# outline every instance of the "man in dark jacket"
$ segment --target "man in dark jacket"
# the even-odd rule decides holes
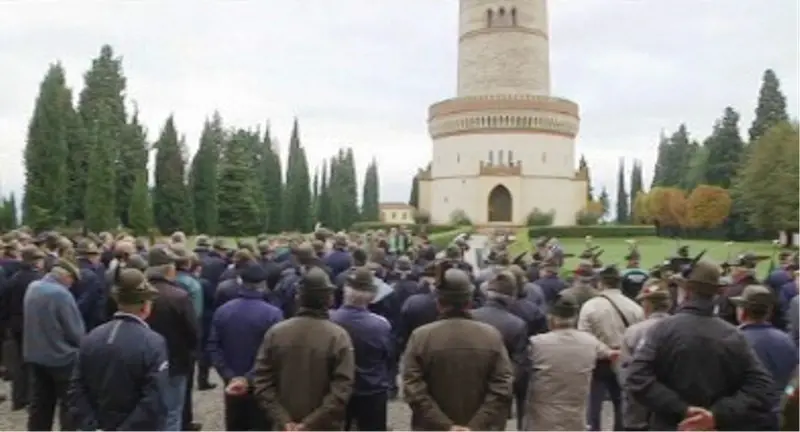
[[[266,332],[274,325],[284,319],[281,310],[264,301],[263,292],[266,288],[267,273],[259,264],[253,263],[239,272],[242,282],[236,298],[232,299],[216,310],[212,321],[208,347],[214,366],[226,385],[224,402],[226,430],[233,431],[254,430],[271,430],[271,424],[264,413],[258,406],[252,394],[252,373],[258,348]]]
[[[29,401],[29,376],[22,360],[22,351],[24,331],[24,298],[30,284],[43,276],[42,272],[45,255],[39,248],[33,245],[23,246],[20,252],[22,260],[18,270],[6,283],[0,301],[0,308],[3,312],[5,325],[12,338],[16,360],[9,363],[12,380],[12,410],[20,410],[26,407]]]
[[[351,255],[347,248],[348,246],[347,238],[342,234],[337,234],[333,240],[333,250],[328,253],[324,258],[323,262],[331,271],[331,277],[334,281],[338,275],[344,272],[351,267],[352,259]]]
[[[176,284],[176,257],[167,246],[159,245],[150,249],[148,253],[148,268],[146,274],[148,280],[159,292],[152,305],[152,310],[146,321],[152,329],[163,336],[166,341],[169,363],[169,376],[165,396],[168,413],[164,430],[171,431],[183,430],[182,418],[185,394],[193,356],[198,344],[199,335],[198,324],[191,300],[186,292]]]
[[[159,292],[146,281],[144,274],[138,270],[129,268],[121,270],[112,292],[118,308],[111,321],[92,330],[82,341],[69,390],[70,411],[80,430],[127,430],[158,431],[165,430],[167,409],[164,403],[168,376],[167,346],[163,337],[149,328],[145,321],[150,313],[153,299]]]
[[[77,245],[76,252],[78,256],[78,262],[81,272],[81,278],[73,288],[73,294],[80,310],[87,330],[95,328],[106,320],[106,302],[107,294],[105,280],[99,276],[99,271],[102,267],[100,263],[100,251],[96,244],[90,240],[83,240]]]
[[[331,321],[343,327],[349,334],[355,350],[356,373],[353,393],[348,404],[345,420],[345,430],[349,430],[356,425],[360,431],[387,430],[387,414],[389,381],[396,378],[389,375],[392,356],[392,348],[391,325],[384,317],[370,312],[368,307],[378,293],[372,270],[366,267],[361,267],[352,271],[345,286],[343,306],[331,313]]]
[[[720,267],[712,263],[701,261],[683,271],[679,295],[683,298],[681,307],[674,316],[663,318],[659,324],[651,328],[635,350],[632,361],[628,367],[625,385],[635,401],[641,404],[651,412],[650,430],[777,430],[776,418],[772,411],[774,396],[773,380],[737,328],[713,316],[714,298],[720,288]]]
[[[508,308],[518,299],[518,288],[515,276],[507,271],[501,271],[494,274],[492,278],[488,280],[487,302],[484,306],[472,311],[473,319],[490,325],[496,328],[500,333],[514,369],[514,391],[516,403],[517,429],[522,430],[522,421],[525,410],[525,391],[528,378],[527,367],[528,332],[526,322],[521,318],[512,313]]]

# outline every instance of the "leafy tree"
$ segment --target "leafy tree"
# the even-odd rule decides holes
[[[128,227],[132,230],[135,235],[140,236],[149,234],[150,230],[153,226],[153,212],[150,193],[148,187],[148,174],[146,168],[140,171],[134,186],[133,192],[130,203],[130,207],[128,211],[129,219]]]
[[[751,143],[755,142],[762,136],[772,127],[778,124],[789,120],[786,105],[786,99],[780,88],[780,83],[775,73],[772,69],[766,69],[762,78],[762,83],[759,93],[757,107],[755,111],[755,117],[749,131],[749,139]]]
[[[173,117],[171,115],[166,121],[158,140],[155,144],[156,153],[155,162],[155,184],[152,198],[155,223],[161,233],[165,234],[186,229],[187,221],[191,219],[191,207],[185,181],[185,167],[184,154],[179,141]]]
[[[632,208],[632,223],[639,225],[652,223],[652,218],[649,209],[649,193],[642,191],[636,194]]]
[[[96,232],[109,230],[117,227],[119,223],[117,209],[115,205],[116,183],[109,180],[114,178],[115,163],[113,130],[106,125],[114,121],[111,110],[101,103],[97,107],[92,123],[87,125],[90,139],[88,147],[89,155],[87,176],[87,184],[84,207],[85,217],[85,224],[88,229]]]
[[[739,115],[732,107],[726,107],[722,118],[716,123],[711,136],[705,141],[706,156],[704,176],[703,180],[710,185],[720,186],[725,189],[729,188],[737,170],[744,148],[744,144],[739,133]]]
[[[732,201],[727,190],[717,186],[704,185],[700,185],[692,191],[687,200],[686,205],[686,214],[687,226],[694,228],[711,229],[716,228],[724,223],[731,209]]]
[[[189,185],[195,224],[198,232],[212,235],[217,233],[219,228],[218,185],[218,170],[220,154],[225,138],[222,119],[219,113],[215,112],[210,120],[205,121],[201,135],[198,149],[192,159],[189,175]]]
[[[660,229],[666,229],[674,233],[681,230],[685,226],[686,216],[686,196],[682,189],[674,188],[669,188],[655,187],[648,194],[647,203],[648,207],[647,212]]]
[[[362,202],[362,208],[361,213],[363,220],[370,221],[376,221],[380,219],[379,202],[379,181],[377,161],[373,158],[366,171],[363,185]]]
[[[257,186],[256,178],[252,174],[250,167],[251,152],[249,146],[249,132],[240,129],[233,132],[225,144],[220,162],[218,190],[219,218],[221,222],[219,229],[220,234],[235,236],[247,236],[259,231],[261,227],[259,220],[259,208],[256,202],[256,197],[252,192]]]
[[[66,220],[67,210],[67,185],[68,176],[66,162],[68,155],[68,140],[70,129],[70,118],[74,115],[71,100],[71,93],[66,84],[64,69],[59,63],[51,65],[40,87],[33,114],[29,124],[26,146],[24,152],[24,162],[26,174],[23,205],[23,221],[34,230],[50,229],[63,224]]]
[[[581,226],[594,225],[598,223],[603,216],[603,209],[602,204],[598,201],[588,201],[586,205],[576,216],[576,223]]]
[[[774,232],[781,230],[796,230],[798,225],[798,208],[800,208],[800,192],[798,188],[800,181],[800,142],[798,138],[799,129],[797,124],[782,122],[772,127],[748,149],[747,162],[740,171],[735,183],[735,199],[741,202],[748,221],[761,231]]]
[[[587,201],[592,202],[590,201],[594,201],[593,190],[591,183],[590,169],[584,155],[582,154],[579,160],[579,171],[585,171],[587,175]]]
[[[617,209],[617,223],[622,224],[627,223],[629,219],[629,206],[628,208],[629,201],[625,185],[625,170],[624,159],[620,159],[618,171],[617,192],[617,199],[616,203]]]

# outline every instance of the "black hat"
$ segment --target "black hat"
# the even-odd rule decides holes
[[[572,295],[559,295],[549,310],[549,314],[559,318],[567,319],[574,318],[578,313],[579,308],[578,303]]]
[[[268,279],[268,274],[264,267],[257,263],[250,263],[240,270],[239,276],[243,282],[251,284],[258,284],[264,282]]]
[[[468,275],[463,271],[454,266],[448,267],[441,262],[437,272],[438,273],[436,291],[437,294],[440,299],[454,301],[462,301],[470,299],[474,288]]]

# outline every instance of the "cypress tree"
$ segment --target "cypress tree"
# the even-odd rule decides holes
[[[90,139],[88,149],[89,154],[84,208],[85,216],[85,224],[88,229],[97,232],[113,229],[118,226],[117,210],[115,206],[115,185],[113,172],[115,168],[114,159],[114,140],[111,129],[106,126],[108,122],[113,122],[111,110],[101,103],[97,107],[96,116],[88,126],[89,135]]]
[[[116,56],[109,45],[103,45],[97,58],[93,59],[91,67],[84,75],[84,87],[79,97],[78,110],[85,134],[95,126],[95,121],[102,115],[107,117],[97,126],[103,129],[101,133],[110,138],[115,169],[111,171],[112,177],[105,180],[113,182],[118,193],[126,199],[129,199],[134,179],[129,172],[136,169],[139,164],[134,164],[138,156],[138,143],[126,140],[127,119],[124,96],[126,87],[126,80],[123,74],[121,58]],[[70,154],[72,161],[69,170],[69,177],[72,184],[70,201],[85,203],[85,196],[88,185],[86,181],[88,169],[90,138],[82,142],[77,139],[70,142]],[[119,214],[123,213],[128,207],[118,205],[116,193],[113,206]],[[122,148],[127,147],[126,143],[131,145],[131,152],[125,152],[125,158],[120,157]],[[101,114],[100,110],[109,112],[106,114]],[[77,134],[82,133],[78,129]]]
[[[317,207],[316,220],[326,226],[332,226],[331,212],[330,191],[328,177],[328,165],[327,161],[323,161],[318,200]]]
[[[318,212],[317,208],[319,203],[319,169],[317,168],[314,173],[313,179],[312,194],[312,218],[316,224],[317,220],[318,222],[317,216]]]
[[[155,162],[155,182],[152,201],[155,224],[161,233],[166,234],[185,229],[187,225],[187,220],[191,219],[190,214],[191,210],[184,178],[185,166],[183,155],[173,118],[171,115],[166,121],[158,140],[155,144],[156,153]]]
[[[252,191],[258,186],[250,168],[251,154],[249,147],[249,132],[240,129],[233,132],[224,144],[219,167],[218,200],[220,225],[218,233],[231,236],[242,236],[251,235],[260,229],[259,216],[259,209]]]
[[[628,208],[630,213],[633,208],[633,204],[638,193],[643,191],[643,183],[641,165],[641,160],[634,160],[632,170],[631,168],[630,183],[629,204]]]
[[[331,158],[329,166],[328,189],[328,194],[330,206],[329,214],[330,222],[330,226],[337,230],[341,229],[344,224],[342,213],[342,203],[340,198],[342,194],[341,175],[341,165],[343,157],[343,151],[340,149],[335,156]]]
[[[360,221],[360,210],[358,204],[358,189],[354,155],[352,148],[347,148],[345,152],[342,167],[342,176],[343,196],[342,207],[344,219],[342,229],[348,229],[354,223]]]
[[[295,119],[290,139],[289,154],[287,163],[286,180],[282,205],[284,229],[296,231],[305,232],[311,227],[311,216],[310,212],[311,198],[310,181],[306,156],[300,142],[298,121]]]
[[[140,170],[136,180],[130,202],[130,206],[128,211],[129,219],[128,227],[132,230],[135,235],[139,236],[148,235],[153,225],[153,212],[150,194],[148,187],[148,175],[146,167]]]
[[[606,188],[603,187],[598,197],[598,202],[600,203],[603,210],[603,217],[608,216],[610,209],[610,199]]]
[[[618,224],[624,224],[628,222],[629,218],[629,205],[628,207],[629,199],[626,192],[625,181],[625,168],[624,160],[622,157],[619,162],[619,166],[617,186],[617,199],[616,203],[617,209],[617,216],[616,220]]]
[[[780,88],[780,83],[775,73],[772,69],[767,69],[763,74],[761,87],[759,91],[757,106],[755,112],[755,117],[749,131],[749,139],[751,144],[765,134],[767,130],[779,123],[789,121],[786,106],[786,99]]]
[[[407,203],[416,209],[418,209],[419,182],[417,174],[412,177],[412,184],[409,199]]]
[[[651,189],[657,187],[661,187],[666,185],[665,181],[668,174],[669,143],[669,141],[663,130],[660,134],[658,147],[657,148],[657,157],[654,168],[654,173],[651,185]]]
[[[264,153],[263,167],[265,179],[264,196],[267,208],[268,232],[276,233],[281,231],[283,226],[282,213],[283,177],[282,166],[280,158],[280,152],[277,143],[271,136],[269,125],[268,124],[262,142]]]
[[[584,155],[582,154],[579,160],[579,170],[586,170],[587,176],[587,202],[590,202],[594,200],[593,195],[593,189],[591,183],[590,169]]]
[[[66,84],[64,69],[60,64],[52,64],[42,82],[29,125],[26,146],[24,152],[24,161],[26,176],[24,190],[23,217],[24,223],[35,230],[50,229],[65,224],[67,212],[67,168],[69,125],[70,117],[74,115],[71,100],[71,93]]]
[[[195,232],[194,212],[191,194],[188,182],[188,175],[186,171],[188,167],[187,161],[189,152],[185,134],[181,134],[178,144],[180,151],[182,165],[181,176],[182,174],[183,194],[183,208],[184,206],[183,214],[185,214],[182,229],[187,235]]]
[[[250,163],[253,176],[256,184],[252,191],[254,201],[258,209],[256,232],[265,232],[269,230],[268,212],[266,193],[268,180],[267,179],[267,171],[264,165],[267,157],[268,150],[263,144],[260,131],[248,131],[246,137],[248,150],[250,154]]]
[[[361,211],[362,219],[366,221],[378,221],[380,217],[379,212],[379,181],[377,161],[373,158],[366,171],[363,184],[362,201],[362,209]]]
[[[739,115],[732,107],[726,107],[722,117],[715,126],[710,137],[705,141],[706,157],[703,179],[706,184],[718,186],[727,189],[729,188],[738,168],[744,149],[744,144],[739,133]]]
[[[211,120],[206,120],[200,138],[198,149],[192,159],[189,176],[189,184],[195,225],[198,232],[213,235],[217,233],[219,221],[218,194],[218,169],[220,153],[225,138],[222,119],[218,112],[214,112]]]
[[[117,176],[116,200],[118,217],[123,226],[129,226],[129,210],[131,206],[132,195],[137,179],[137,173],[142,167],[146,168],[148,162],[149,150],[145,128],[139,122],[138,108],[133,114],[129,123],[125,125],[119,151],[119,165],[124,165],[125,169],[118,171]]]

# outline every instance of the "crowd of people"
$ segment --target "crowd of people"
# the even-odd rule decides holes
[[[469,238],[460,237],[444,250],[401,229],[363,234],[333,233],[320,226],[311,236],[259,236],[253,244],[198,236],[191,246],[181,232],[159,245],[123,234],[87,234],[69,238],[53,231],[35,235],[25,228],[4,234],[0,246],[0,332],[13,349],[2,358],[13,390],[7,397],[13,411],[27,409],[29,430],[52,430],[57,410],[60,430],[201,430],[192,413],[192,389],[213,390],[212,369],[222,378],[225,429],[235,431],[387,430],[388,401],[401,397],[410,406],[413,430],[504,430],[510,418],[519,430],[601,430],[601,413],[606,399],[613,405],[613,430],[798,430],[798,254],[782,252],[779,267],[761,281],[754,272],[760,257],[747,253],[719,265],[690,254],[685,246],[655,269],[642,269],[636,244],[632,242],[625,268],[602,264],[599,252],[588,243],[568,281],[560,277],[566,254],[555,239],[540,239],[530,252],[513,258],[507,251],[508,236],[497,236],[477,269],[465,259]]]

